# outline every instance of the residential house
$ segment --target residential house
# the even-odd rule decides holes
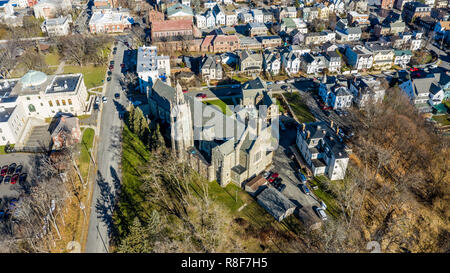
[[[292,34],[293,31],[296,30],[301,33],[307,34],[308,30],[307,25],[301,18],[283,18],[278,31],[287,33],[288,34]]]
[[[424,112],[431,112],[433,106],[441,103],[444,97],[444,91],[442,85],[440,81],[441,75],[438,73],[434,74],[432,73],[420,78],[413,78],[406,81],[398,85],[408,96],[414,105],[419,111]]]
[[[273,76],[279,74],[281,69],[281,56],[279,52],[272,50],[265,50],[264,52],[263,67],[264,71],[268,73]]]
[[[370,25],[369,16],[368,14],[364,13],[359,13],[355,11],[350,11],[348,14],[347,18],[350,25],[366,26]]]
[[[351,151],[343,142],[339,134],[339,128],[323,121],[308,123],[304,123],[299,126],[298,125],[296,143],[297,147],[305,161],[311,169],[314,176],[325,175],[331,180],[340,180],[344,179]]]
[[[219,56],[205,56],[203,60],[201,66],[201,73],[203,80],[207,81],[208,82],[211,80],[221,80],[222,78],[222,74],[223,74],[221,62]]]
[[[304,7],[302,10],[302,19],[307,22],[311,22],[319,17],[319,12],[317,7]]]
[[[336,34],[335,32],[327,31],[323,31],[321,32],[313,32],[305,34],[304,39],[304,44],[307,45],[318,45],[327,42],[334,42],[336,38]]]
[[[240,49],[243,50],[255,50],[262,49],[262,43],[259,41],[254,37],[241,36],[243,37],[239,37],[239,41]]]
[[[255,23],[259,23],[263,24],[264,22],[264,15],[262,10],[258,9],[253,9],[252,8],[251,13],[253,16],[253,22]]]
[[[349,89],[352,94],[353,92],[353,100],[356,105],[361,108],[366,106],[368,102],[377,103],[381,102],[384,98],[386,89],[381,85],[380,81],[374,77],[368,76],[366,77],[356,77],[351,81],[349,81]]]
[[[57,15],[58,12],[63,11],[71,11],[72,7],[71,2],[70,0],[40,0],[37,4],[33,5],[33,9],[35,17],[38,18],[42,18],[46,19],[53,18]]]
[[[262,23],[258,23],[254,22],[252,23],[248,23],[247,26],[247,30],[250,37],[252,37],[260,35],[267,35],[268,30],[266,26]]]
[[[139,81],[139,85],[141,93],[147,94],[150,90],[154,83],[158,80],[165,82],[170,84],[170,77],[171,73],[170,58],[169,56],[159,55],[157,53],[157,46],[143,46],[138,48],[137,56],[136,69]]]
[[[431,7],[420,2],[409,2],[404,4],[402,11],[402,17],[405,22],[410,23],[416,18],[419,17],[430,16],[431,14]]]
[[[271,35],[269,36],[256,36],[255,38],[261,43],[263,48],[276,47],[281,46],[282,44],[282,40],[280,36],[276,35]]]
[[[314,74],[321,73],[327,66],[327,62],[325,57],[321,55],[314,55],[309,53],[305,53],[302,57],[301,67],[304,72],[308,74]]]
[[[285,72],[289,75],[296,74],[300,72],[302,60],[301,59],[301,55],[297,53],[290,51],[292,52],[287,52],[283,53],[282,58],[282,62]]]
[[[336,40],[338,40],[340,42],[350,42],[359,41],[361,38],[362,32],[361,27],[357,26],[355,27],[348,27],[342,30],[340,29],[338,30],[337,28],[336,33]]]
[[[229,26],[234,26],[234,25],[238,24],[238,19],[237,14],[233,11],[225,11],[225,17],[226,25]]]
[[[348,108],[351,107],[353,96],[351,92],[349,91],[346,79],[342,79],[332,76],[328,77],[325,75],[319,87],[319,95],[326,105],[330,106],[334,109]]]
[[[299,55],[300,56],[305,55],[303,54],[309,53],[311,52],[311,48],[307,46],[299,45],[291,45],[288,47],[288,51]]]
[[[206,22],[206,28],[211,28],[215,27],[216,23],[216,20],[212,10],[210,9],[211,10],[207,10],[207,11],[204,16],[205,16]]]
[[[372,67],[376,69],[390,69],[392,66],[394,58],[394,51],[391,47],[384,43],[376,42],[366,42],[365,47],[372,53],[373,59]]]
[[[49,37],[56,36],[63,36],[68,35],[70,31],[70,27],[69,23],[73,22],[70,15],[67,16],[61,16],[57,18],[51,18],[47,19],[42,23],[41,27],[42,31],[47,33]]]
[[[258,74],[262,71],[262,67],[263,59],[261,54],[260,53],[252,52],[247,50],[243,50],[239,55],[239,64],[240,70],[241,72],[249,74],[254,73]]]
[[[329,72],[334,73],[340,73],[342,64],[341,56],[335,51],[327,51],[324,56],[325,56],[326,63],[326,67]]]
[[[382,9],[386,9],[388,10],[393,8],[394,4],[394,0],[380,0],[380,5]]]
[[[224,12],[222,10],[217,4],[212,10],[215,18],[215,23],[217,26],[222,25],[226,25],[226,16]]]
[[[434,33],[434,39],[438,40],[442,39],[445,41],[450,41],[450,21],[441,21],[443,20],[439,21],[435,24]]]
[[[348,66],[349,65],[354,69],[358,70],[358,71],[362,70],[366,70],[372,68],[373,62],[373,55],[371,51],[370,51],[366,48],[360,45],[357,45],[352,47],[350,46],[346,46],[345,51],[345,55]]]
[[[202,52],[216,52],[214,53],[223,52],[232,52],[240,48],[240,42],[239,38],[235,35],[207,35],[203,40],[201,45],[200,48]]]
[[[54,122],[50,125],[49,129],[52,140],[53,145],[52,146],[52,150],[59,150],[65,147],[68,147],[80,142],[81,138],[81,132],[78,118],[73,116],[65,115],[63,114]]]
[[[200,14],[196,14],[195,17],[195,21],[197,28],[202,29],[207,28],[206,16],[205,18],[205,16]]]
[[[265,9],[262,10],[263,14],[263,23],[269,23],[273,22],[274,18],[273,20],[273,14],[269,11]]]
[[[406,67],[410,62],[412,55],[412,54],[411,50],[394,50],[394,65],[397,65],[403,68],[407,68]]]
[[[250,23],[254,21],[253,15],[247,11],[243,11],[245,12],[238,13],[238,19],[240,22],[245,24]]]

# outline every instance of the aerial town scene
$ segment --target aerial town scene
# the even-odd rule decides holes
[[[0,0],[0,253],[263,253],[450,253],[450,0]],[[202,266],[189,258],[188,267]]]

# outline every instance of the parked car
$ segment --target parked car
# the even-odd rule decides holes
[[[4,165],[1,170],[0,173],[1,176],[5,176],[7,174],[8,170],[8,165]]]
[[[290,79],[285,81],[287,82],[285,83],[294,83],[295,81],[295,79]]]
[[[16,184],[16,182],[17,182],[19,178],[19,174],[14,174],[11,178],[11,184]]]
[[[273,185],[276,187],[277,187],[281,184],[282,180],[280,177],[278,177],[273,181]]]
[[[11,163],[8,168],[8,174],[13,174],[15,172],[17,165],[16,163]]]
[[[321,208],[325,210],[326,210],[327,206],[326,205],[323,201],[320,201]]]
[[[107,103],[107,97],[105,96],[102,97],[102,102],[105,103]]]
[[[282,80],[281,80],[280,81],[276,81],[276,84],[282,84],[286,82]]]
[[[183,93],[187,93],[189,91],[187,89],[183,89],[182,91]]]
[[[339,110],[335,110],[335,112],[338,116],[342,117],[343,116],[343,112]]]
[[[415,72],[420,70],[416,67],[412,67],[410,70],[411,72]]]
[[[281,89],[285,90],[289,87],[287,85],[283,85],[282,84]]]
[[[11,176],[5,176],[4,181],[5,184],[8,184],[11,180]]]
[[[324,112],[327,117],[330,116],[331,113],[329,112],[331,111],[325,110],[324,111]]]
[[[125,65],[123,62],[120,66],[121,66],[122,69],[123,67],[124,69]]]
[[[114,68],[114,65],[110,65],[109,68],[111,70],[115,69]]]
[[[198,93],[196,96],[196,97],[201,98],[205,98],[208,96],[206,94],[202,93]]]
[[[300,169],[297,173],[300,180],[303,184],[307,182],[307,180],[306,176],[302,173],[301,174]]]
[[[16,174],[18,174],[22,171],[23,167],[23,165],[18,165],[15,171]]]
[[[279,174],[275,172],[271,174],[267,180],[271,183],[279,176]]]
[[[267,85],[272,85],[274,83],[271,81],[266,82]]]
[[[327,216],[324,209],[317,207],[315,207],[315,210],[318,215],[321,219],[322,220],[327,220]]]
[[[19,183],[22,183],[26,181],[27,177],[27,173],[22,173],[21,175],[20,173],[19,179]]]
[[[111,62],[110,60],[110,65],[114,65],[115,61],[113,59]]]
[[[262,174],[262,176],[266,179],[270,176],[271,172],[267,171],[264,171]]]
[[[111,81],[111,77],[108,76],[107,79],[108,82]]]
[[[117,99],[121,98],[120,97],[120,94],[119,93],[115,93],[114,97]]]
[[[283,192],[286,187],[286,184],[281,184],[278,188],[279,191],[282,192]]]
[[[305,194],[310,195],[311,192],[310,192],[309,188],[305,185],[303,184],[301,187],[302,190]]]

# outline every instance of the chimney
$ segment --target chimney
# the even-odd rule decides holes
[[[339,127],[337,127],[336,132],[337,135],[339,132]]]
[[[305,123],[302,123],[302,131],[304,132],[305,131],[305,127],[306,127]]]
[[[333,129],[334,122],[332,121],[334,120],[331,120],[330,125],[331,128]]]
[[[310,135],[310,131],[308,129],[306,139],[309,139]]]

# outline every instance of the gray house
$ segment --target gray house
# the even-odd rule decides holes
[[[256,198],[258,204],[260,205],[268,212],[278,221],[281,221],[293,213],[296,207],[290,200],[277,190],[272,187],[269,187],[261,192]]]

